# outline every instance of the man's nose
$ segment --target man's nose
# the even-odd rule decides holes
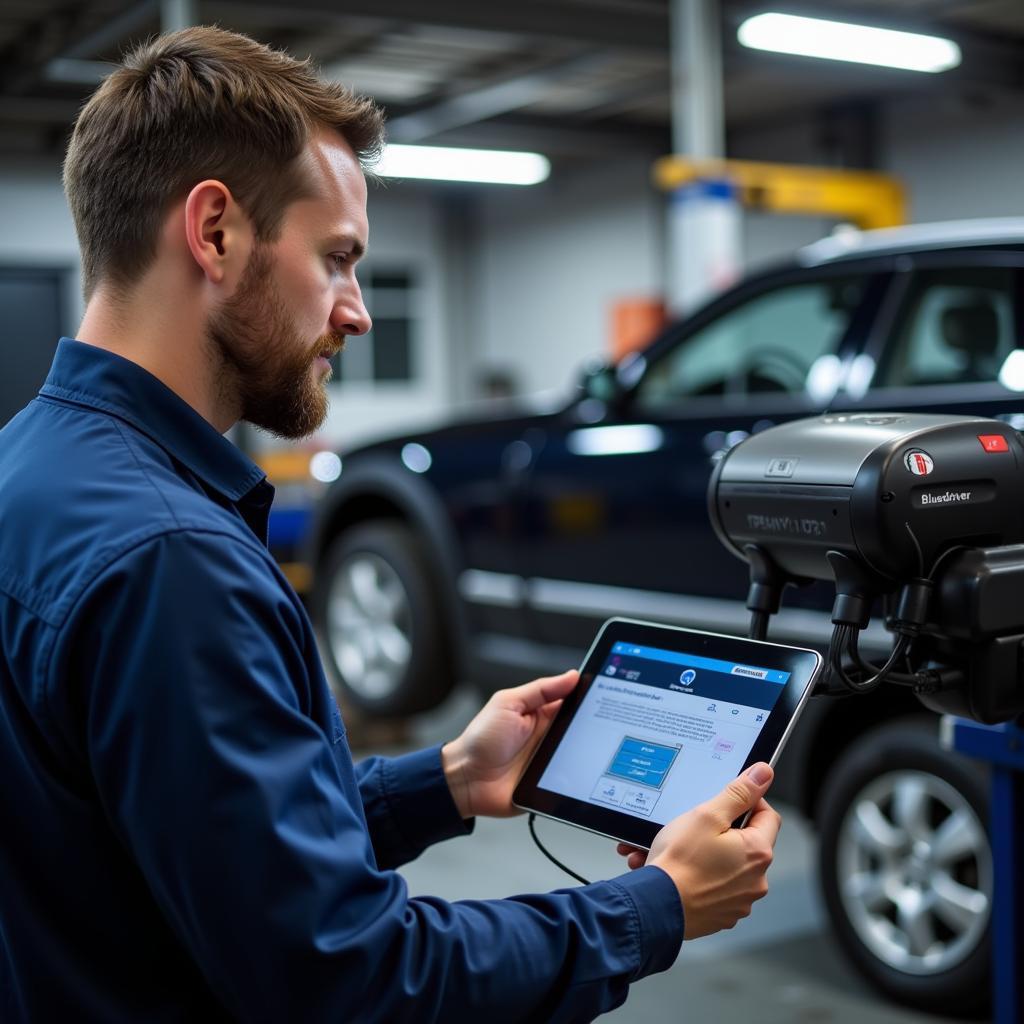
[[[363,303],[360,292],[356,292],[354,296],[350,294],[336,303],[332,312],[331,321],[331,326],[333,330],[346,335],[364,335],[370,331],[372,324],[371,318]]]

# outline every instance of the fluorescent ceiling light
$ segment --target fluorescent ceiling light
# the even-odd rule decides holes
[[[388,144],[385,149],[380,161],[373,169],[376,174],[386,177],[457,181],[517,185],[534,185],[546,179],[550,172],[550,163],[544,156],[535,153],[523,152]]]
[[[778,13],[766,13],[749,18],[739,26],[737,35],[741,44],[755,49],[934,73],[947,70],[960,64],[961,52],[957,44],[944,38]]]

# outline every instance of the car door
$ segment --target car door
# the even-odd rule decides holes
[[[655,345],[632,369],[639,380],[612,402],[580,401],[551,426],[531,468],[525,490],[523,565],[533,632],[547,644],[576,647],[587,644],[596,621],[618,613],[710,628],[743,629],[747,568],[723,550],[709,526],[705,496],[708,479],[717,457],[748,434],[784,420],[820,412],[833,397],[844,372],[860,346],[881,303],[887,277],[883,263],[800,268],[758,279],[730,294]]]
[[[888,312],[878,320],[864,351],[863,404],[879,409],[981,415],[1001,418],[1017,429],[1024,428],[1024,252],[1009,250],[926,253],[902,258],[895,274]]]

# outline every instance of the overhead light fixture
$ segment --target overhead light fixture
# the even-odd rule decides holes
[[[959,66],[962,52],[956,43],[945,38],[779,13],[766,13],[751,17],[740,25],[737,36],[740,43],[750,48],[799,55],[933,73],[944,71]]]
[[[417,179],[441,180],[526,186],[544,181],[550,175],[550,163],[547,158],[537,153],[509,151],[388,144],[373,170],[378,176]]]

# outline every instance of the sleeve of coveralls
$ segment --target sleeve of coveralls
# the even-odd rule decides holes
[[[415,859],[429,846],[455,836],[471,834],[475,821],[462,819],[456,806],[441,765],[440,746],[396,757],[370,757],[356,764],[355,770],[372,843],[379,867],[394,868]]]
[[[630,982],[672,965],[681,941],[684,917],[674,884],[662,870],[650,866],[611,881],[545,894],[452,903],[433,898],[410,898],[401,875],[377,866],[345,742],[336,743],[304,713],[311,698],[301,643],[300,613],[255,551],[238,539],[196,530],[159,536],[125,555],[94,584],[79,611],[80,654],[91,666],[85,732],[93,778],[114,828],[133,857],[167,920],[229,1012],[246,1021],[433,1022],[485,1016],[488,1021],[587,1021],[623,1002]]]

